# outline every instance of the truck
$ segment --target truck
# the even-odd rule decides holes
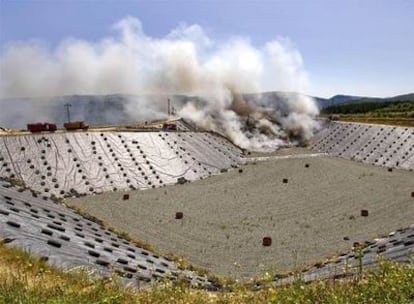
[[[86,122],[82,121],[73,121],[75,122],[70,122],[64,123],[64,128],[67,130],[86,130],[90,127],[89,126]]]
[[[44,123],[33,123],[27,124],[27,130],[33,133],[46,132],[53,132],[57,130],[57,127],[55,123],[46,122]]]
[[[177,129],[177,125],[173,123],[164,123],[162,127],[162,130],[167,131],[176,131]]]

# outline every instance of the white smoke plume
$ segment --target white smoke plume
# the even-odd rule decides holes
[[[293,143],[303,142],[310,138],[317,127],[315,118],[319,111],[313,99],[300,94],[288,94],[277,100],[260,95],[265,89],[292,92],[304,92],[308,82],[300,54],[287,38],[278,38],[256,48],[246,37],[232,37],[224,41],[216,41],[209,37],[199,25],[181,25],[162,38],[150,37],[144,33],[140,20],[134,17],[126,17],[113,26],[113,35],[96,42],[85,41],[72,38],[64,40],[54,49],[39,41],[27,41],[10,44],[1,51],[0,58],[0,99],[26,97],[48,104],[53,96],[102,94],[155,95],[182,94],[199,97],[183,105],[178,114],[207,129],[219,132],[229,137],[236,144],[249,150],[267,150]],[[165,106],[165,99],[143,105],[131,97],[128,109],[143,113],[159,113]],[[7,106],[14,113],[19,104]],[[6,117],[7,109],[2,109],[3,113],[0,118]]]

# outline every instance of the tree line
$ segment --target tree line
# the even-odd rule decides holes
[[[363,114],[373,112],[381,113],[396,112],[410,112],[414,111],[414,101],[393,101],[391,102],[359,102],[343,104],[329,106],[321,110],[321,114]]]

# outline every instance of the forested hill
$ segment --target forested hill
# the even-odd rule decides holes
[[[376,103],[386,102],[403,101],[414,102],[414,93],[409,93],[411,94],[397,95],[397,96],[381,98],[377,97],[365,97],[361,96],[341,95],[336,95],[328,99],[318,97],[314,97],[322,109],[324,108],[336,105],[343,104],[358,103],[356,104],[373,102]]]
[[[327,107],[322,110],[322,114],[361,114],[368,115],[374,117],[393,117],[410,118],[414,118],[414,101],[388,101],[384,102],[363,102],[343,104],[335,105]]]

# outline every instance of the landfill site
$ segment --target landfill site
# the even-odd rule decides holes
[[[414,253],[414,128],[329,121],[321,122],[322,127],[303,147],[284,147],[272,153],[256,153],[241,148],[223,135],[197,128],[183,120],[177,120],[158,129],[81,128],[74,130],[34,130],[37,132],[3,133],[0,137],[0,239],[5,245],[21,248],[61,269],[86,268],[104,276],[116,273],[124,283],[140,288],[160,279],[178,280],[183,277],[192,285],[212,290],[219,290],[221,286],[207,275],[211,274],[246,281],[257,278],[267,272],[272,273],[276,284],[289,283],[298,270],[305,281],[353,276],[360,266],[375,268],[380,257],[405,262],[412,260]],[[194,269],[206,269],[206,275]],[[188,264],[177,263],[181,259]]]

